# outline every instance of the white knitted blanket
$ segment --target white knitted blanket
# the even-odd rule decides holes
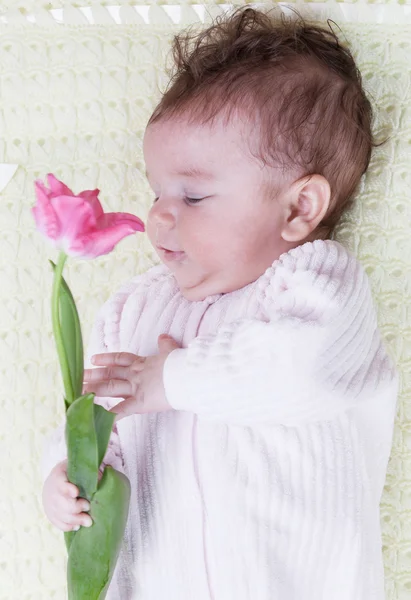
[[[52,171],[77,192],[99,186],[104,207],[133,212],[144,219],[152,198],[144,177],[141,144],[145,123],[165,82],[164,61],[172,34],[186,23],[199,23],[223,8],[216,4],[137,4],[127,0],[67,2],[59,1],[13,0],[0,2],[0,408],[1,493],[0,498],[0,600],[65,598],[65,550],[62,535],[50,527],[41,513],[39,459],[45,433],[58,424],[63,413],[62,391],[51,334],[49,303],[51,276],[46,259],[53,255],[35,231],[29,208],[33,201],[33,180]],[[381,508],[387,600],[405,600],[411,595],[411,452],[411,263],[411,4],[368,5],[361,2],[352,4],[309,5],[311,10],[336,20],[353,49],[376,109],[376,132],[382,137],[389,135],[389,142],[377,149],[353,210],[344,217],[335,237],[353,251],[366,268],[378,308],[380,328],[401,373],[401,392],[394,444]],[[98,307],[120,283],[154,264],[154,255],[144,235],[125,240],[113,255],[88,263],[72,262],[68,271],[87,335]]]

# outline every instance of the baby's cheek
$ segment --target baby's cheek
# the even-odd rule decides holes
[[[201,254],[208,257],[217,256],[223,252],[227,245],[230,245],[230,239],[231,235],[229,229],[223,225],[216,219],[210,220],[203,219],[185,228],[185,240],[192,250],[198,249]]]

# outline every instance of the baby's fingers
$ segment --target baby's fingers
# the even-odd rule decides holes
[[[59,530],[64,532],[73,531],[77,531],[80,529],[80,525],[74,525],[66,523],[60,520],[53,520],[53,525],[59,529]]]
[[[91,363],[97,366],[105,366],[116,365],[126,367],[130,366],[134,361],[137,357],[135,354],[123,352],[116,353],[110,353],[96,354],[91,357]]]
[[[124,397],[132,395],[132,384],[128,381],[123,380],[119,379],[111,379],[107,381],[96,382],[87,384],[83,386],[83,393],[87,393],[94,392],[97,396],[114,397]]]
[[[65,460],[55,466],[50,475],[49,478],[52,482],[53,487],[58,490],[60,494],[71,498],[75,498],[79,496],[79,490],[77,486],[68,481],[67,472],[67,460]]]
[[[78,513],[80,514],[71,515],[64,518],[64,522],[69,525],[71,526],[71,528],[83,526],[84,527],[89,527],[91,526],[93,522],[91,518],[88,514],[84,513]]]
[[[84,384],[97,382],[112,379],[122,379],[127,380],[130,374],[129,367],[115,366],[107,366],[109,367],[88,369],[84,370],[83,380]]]
[[[61,490],[66,497],[75,499],[75,498],[79,497],[79,491],[78,487],[68,481],[64,481],[61,487]]]
[[[90,509],[90,503],[85,499],[78,499],[80,500],[76,500],[73,509],[74,514],[78,514],[84,512],[88,512]]]
[[[60,530],[64,532],[73,531],[78,531],[82,525],[78,524],[74,524],[68,523],[61,521],[59,521],[56,525]]]
[[[87,511],[90,510],[90,506],[87,500],[82,499],[73,502],[72,500],[66,502],[62,510],[59,515],[59,519],[63,522],[72,526],[83,526],[88,527],[92,525],[92,520],[89,514],[87,514]]]
[[[53,524],[59,529],[64,532],[69,531],[78,531],[81,526],[87,527],[91,526],[92,522],[89,516],[87,521],[84,521],[77,516],[75,517],[70,517],[63,521],[64,520],[58,519],[60,520],[55,520]]]

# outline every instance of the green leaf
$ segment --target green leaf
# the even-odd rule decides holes
[[[100,467],[107,449],[108,444],[114,421],[116,415],[108,411],[98,404],[94,404],[94,420],[97,439],[98,455],[98,464]]]
[[[66,426],[65,430],[68,453],[68,462],[67,469],[68,479],[79,488],[80,496],[89,500],[97,489],[99,464],[98,459],[99,454],[97,437],[95,429],[94,412],[94,394],[87,394],[75,400],[70,406],[66,414]]]
[[[101,406],[94,403],[93,410],[94,408],[94,423],[97,440],[97,452],[98,456],[97,463],[100,467],[107,449],[108,444],[113,424],[115,418],[115,414],[108,411]],[[74,531],[69,531],[64,533],[65,542],[67,551],[69,551],[71,543],[76,532]]]
[[[105,469],[97,490],[90,503],[90,515],[93,520],[93,525],[89,528],[81,527],[79,531],[75,532],[70,545],[67,569],[68,600],[103,600],[106,595],[114,570],[120,550],[127,520],[130,494],[130,484],[126,477],[108,465]]]
[[[70,288],[62,276],[59,292],[59,313],[64,348],[67,358],[74,397],[74,399],[80,396],[82,391],[84,368],[84,357],[81,327],[77,309]],[[57,265],[50,261],[54,270]]]
[[[75,531],[66,531],[68,532],[64,532],[65,545],[68,553],[71,545],[71,543],[76,533]]]
[[[75,399],[82,394],[84,367],[84,358],[82,337],[80,321],[74,299],[68,286],[63,277],[60,292],[60,316],[62,329],[63,341],[66,349]]]

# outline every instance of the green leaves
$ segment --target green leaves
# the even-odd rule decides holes
[[[97,491],[91,500],[90,515],[93,520],[93,525],[89,528],[82,527],[73,535],[70,546],[67,570],[68,600],[101,600],[105,598],[120,550],[127,518],[130,494],[130,485],[128,479],[122,474],[110,467],[106,467]]]
[[[115,417],[115,414],[105,410],[101,405],[94,404],[94,421],[97,434],[97,443],[98,465],[102,463],[108,444]]]
[[[67,472],[69,481],[78,486],[80,492],[80,496],[89,500],[97,489],[98,477],[98,453],[97,434],[94,423],[94,394],[87,394],[74,401],[68,409],[66,415],[66,428],[65,430],[68,453],[68,465]]]
[[[79,531],[65,533],[66,546],[69,554],[67,572],[68,580],[69,600],[103,600],[107,591],[119,553],[127,519],[130,493],[129,479],[109,466],[105,468],[102,479],[98,483],[98,469],[105,455],[114,420],[115,414],[94,403],[94,394],[87,394],[74,401],[68,409],[66,415],[66,437],[68,452],[68,479],[79,487],[81,497],[87,498],[90,502],[90,515],[93,521],[92,528],[81,527]]]
[[[115,414],[94,403],[94,394],[81,395],[82,391],[84,369],[83,346],[79,317],[72,294],[62,275],[67,256],[61,251],[57,265],[50,261],[54,270],[52,301],[52,317],[53,329],[65,390],[66,426],[65,430],[68,454],[67,474],[69,480],[79,488],[80,496],[90,501],[90,513],[93,523],[92,527],[64,533],[68,555],[67,573],[69,600],[101,600],[105,598],[120,550],[127,519],[131,485],[126,477],[111,467],[106,467],[99,483],[98,479],[99,467],[104,458],[115,418]]]
[[[66,439],[68,451],[68,479],[79,487],[81,497],[90,500],[97,489],[98,477],[98,470],[106,451],[114,420],[115,414],[94,403],[94,394],[87,394],[77,399],[69,408],[66,414]]]
[[[66,282],[61,275],[58,292],[58,300],[59,304],[58,319],[65,356],[68,366],[71,385],[71,389],[65,389],[67,407],[77,398],[81,395],[82,391],[84,368],[84,355],[80,321],[74,299]],[[51,260],[50,262],[55,272],[57,267]]]

